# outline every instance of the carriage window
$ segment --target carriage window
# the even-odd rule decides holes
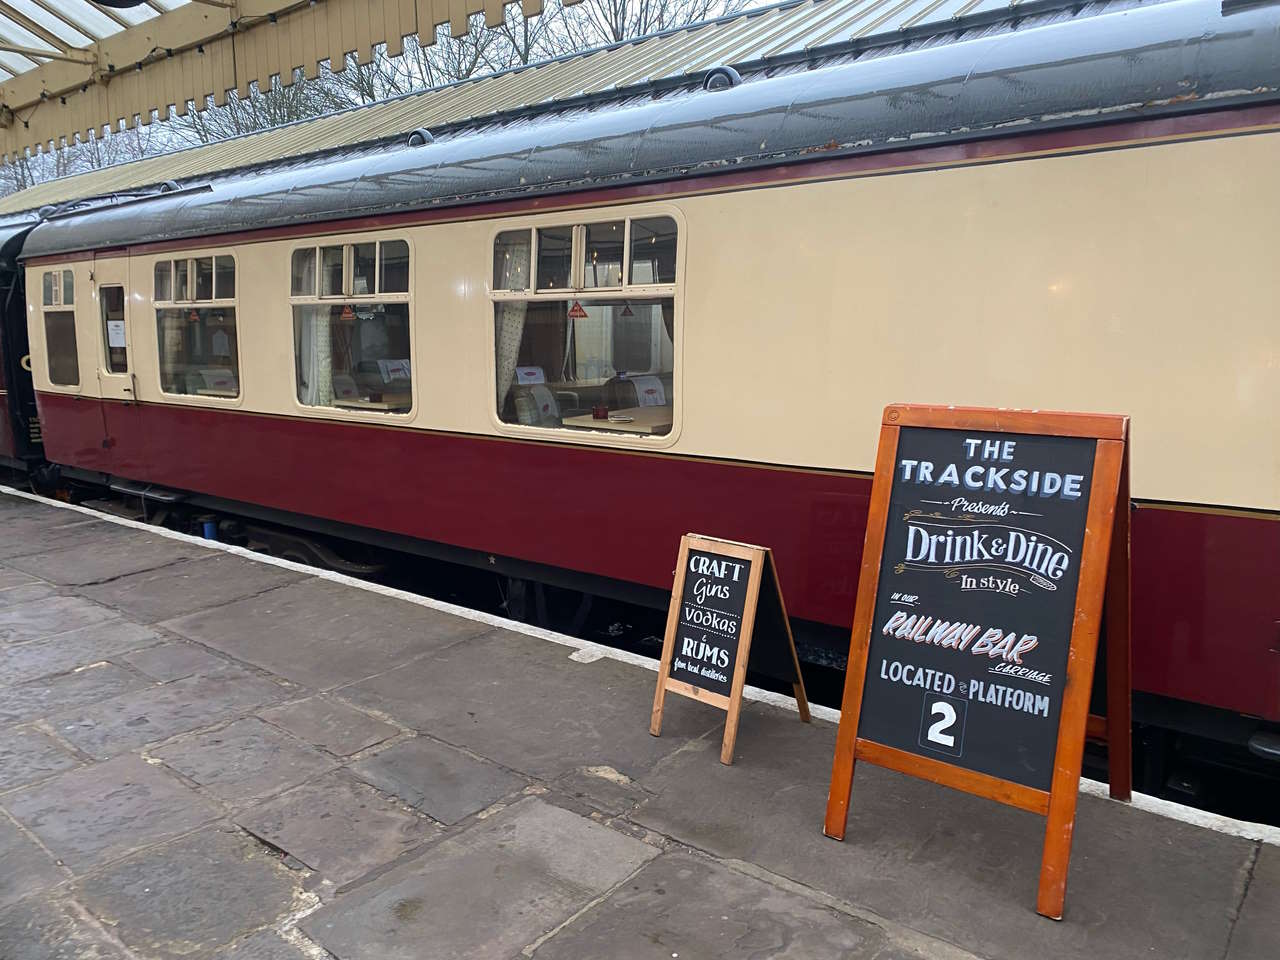
[[[128,372],[125,318],[125,295],[123,286],[104,286],[99,289],[100,308],[103,325],[103,335],[106,346],[107,371],[111,373],[123,374]]]
[[[161,389],[167,394],[231,398],[239,396],[237,340],[234,305],[212,307],[173,307],[157,310],[157,331],[159,346]]]
[[[297,389],[298,399],[303,405],[407,414],[412,407],[409,320],[409,303],[352,302],[299,305],[293,306]]]
[[[45,271],[42,277],[42,306],[72,306],[74,302],[74,274],[72,269]]]
[[[504,423],[656,435],[671,432],[674,397],[673,298],[632,299],[612,298],[510,301],[495,303],[497,408]]]
[[[529,230],[501,232],[495,240],[494,253],[493,290],[524,290],[530,287],[530,265],[531,235]]]
[[[570,286],[570,276],[573,259],[572,255],[574,228],[570,226],[538,230],[538,262],[537,283],[538,289],[563,289]]]
[[[412,407],[412,389],[409,284],[409,252],[406,240],[390,240],[318,248],[322,283],[318,298],[313,288],[300,294],[295,291],[293,309],[296,381],[298,402],[306,406],[361,410],[385,413],[409,413]]]
[[[230,299],[235,297],[235,263],[234,258],[227,256],[217,256],[215,260],[215,287],[214,298],[219,299]]]
[[[631,234],[630,238],[631,248],[628,284],[666,284],[675,282],[676,243],[677,229],[674,220],[668,217],[633,219],[630,225]]]
[[[320,247],[320,270],[321,286],[320,297],[342,296],[343,291],[343,281],[344,265],[343,260],[344,248],[340,246]]]
[[[235,293],[235,259],[228,254],[179,259],[156,263],[154,297],[156,313],[160,382],[162,391],[172,395],[233,398],[240,395]],[[109,321],[107,291],[120,290],[120,316],[123,321],[123,291],[118,288],[104,288],[103,310],[104,322]],[[128,370],[121,342],[120,370],[115,367],[114,350],[108,360],[114,373]]]
[[[208,257],[195,258],[195,293],[193,299],[198,301],[213,300],[213,257]]]
[[[353,262],[352,269],[352,276],[351,293],[355,295],[370,295],[375,292],[376,250],[376,244],[372,243],[353,244],[351,248]]]
[[[316,288],[316,275],[315,271],[316,253],[315,248],[306,248],[293,251],[292,258],[291,281],[291,296],[301,296],[314,297]]]
[[[156,262],[154,269],[153,301],[168,301],[172,299],[171,275],[172,261],[165,260]]]
[[[79,382],[78,360],[74,312],[70,310],[54,310],[44,312],[48,373],[51,383],[64,386],[77,386]]]
[[[667,216],[537,229],[536,278],[529,279],[531,231],[505,231],[495,236],[492,295],[494,300],[496,405],[499,418],[508,424],[655,436],[670,434],[674,418],[676,223]],[[624,283],[624,255],[630,236],[632,266]],[[637,295],[627,295],[630,285],[647,287]],[[571,282],[577,285],[564,293],[555,288]],[[576,280],[571,273],[573,263],[582,271]],[[600,288],[623,288],[608,295]]]
[[[383,241],[379,244],[380,268],[379,293],[407,293],[409,288],[409,254],[407,242],[402,240]]]
[[[584,226],[584,238],[583,287],[620,287],[622,283],[622,259],[624,244],[624,221],[608,222]]]

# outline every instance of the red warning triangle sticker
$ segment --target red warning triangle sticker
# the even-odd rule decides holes
[[[344,305],[341,315],[341,319],[345,321],[354,319],[354,313],[350,305]]]
[[[584,319],[588,318],[588,314],[582,306],[579,301],[574,301],[568,313],[569,319]]]

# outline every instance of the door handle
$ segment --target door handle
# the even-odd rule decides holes
[[[32,372],[31,354],[26,354],[21,357],[19,363],[22,369],[27,372]]]

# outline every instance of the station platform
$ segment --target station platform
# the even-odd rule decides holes
[[[812,725],[758,693],[744,707],[733,766],[718,763],[724,713],[691,701],[669,697],[662,738],[647,734],[656,674],[651,663],[603,648],[238,550],[10,493],[0,495],[0,959],[239,958],[638,960],[642,958],[851,958],[855,960],[1081,958],[1273,960],[1280,955],[1280,830],[1082,795],[1063,922],[1042,919],[1034,911],[1043,819],[864,764],[858,769],[846,842],[827,840],[821,831],[835,735],[832,711],[818,710]]]

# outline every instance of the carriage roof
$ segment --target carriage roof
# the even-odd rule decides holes
[[[411,145],[401,136],[167,183],[157,190],[94,198],[43,212],[44,218],[27,239],[24,256],[40,256],[133,243],[160,242],[250,230],[633,184],[805,161],[1276,101],[1280,90],[1280,9],[1243,3],[1222,5],[1216,0],[1174,0],[1158,3],[1096,3],[1083,9],[1060,4],[1022,5],[1020,15],[898,41],[889,47],[844,44],[816,53],[742,63],[743,83],[707,92],[687,74],[681,84],[618,89],[436,126],[425,144]]]

